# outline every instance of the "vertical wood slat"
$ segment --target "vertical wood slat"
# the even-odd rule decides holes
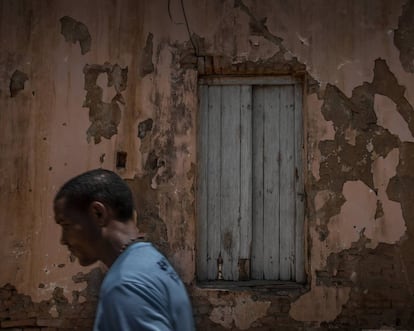
[[[263,229],[265,246],[264,251],[264,265],[263,267],[264,279],[273,280],[279,278],[279,247],[278,243],[280,238],[279,219],[279,159],[281,151],[279,149],[280,142],[279,131],[280,88],[272,86],[263,87],[264,93],[264,161],[263,168],[264,178],[263,215],[264,231]]]
[[[252,232],[252,86],[248,85],[242,85],[240,92],[240,142],[240,239],[239,263],[238,267],[239,275],[239,280],[248,280],[252,276],[250,275]]]
[[[223,276],[225,280],[233,280],[238,279],[238,260],[240,233],[240,229],[239,225],[240,219],[240,86],[230,86],[222,87],[222,93],[226,95],[222,100],[222,121],[221,125],[222,135],[222,147],[221,160],[222,164],[221,179],[221,244],[221,252],[223,259]]]
[[[221,189],[220,187],[221,159],[221,97],[221,86],[210,86],[208,93],[208,158],[207,162],[208,172],[208,186],[207,199],[208,221],[208,254],[207,261],[208,273],[207,278],[214,281],[217,277],[217,260],[219,255],[221,243],[220,232]]]
[[[294,279],[294,267],[295,229],[294,222],[295,213],[294,209],[295,205],[295,185],[294,142],[294,111],[293,86],[283,86],[280,89],[281,108],[280,106],[280,148],[281,153],[280,168],[280,207],[279,211],[280,217],[280,227],[283,231],[280,236],[280,280],[290,280]]]
[[[296,213],[295,222],[295,241],[296,239],[295,248],[295,280],[300,283],[305,282],[305,253],[304,249],[305,245],[304,228],[304,209],[305,205],[304,184],[303,154],[304,154],[303,147],[303,134],[302,89],[302,84],[294,84],[295,93],[294,91],[295,113],[295,150],[296,184],[295,192],[296,194],[296,204],[295,209]]]
[[[264,129],[263,125],[264,111],[264,93],[262,88],[258,87],[259,88],[253,88],[253,108],[252,112],[253,122],[253,131],[252,136],[253,140],[252,163],[253,171],[252,194],[252,232],[253,238],[252,245],[251,268],[251,273],[252,279],[260,280],[263,279],[263,269],[264,263],[263,258],[264,248],[263,225],[263,182],[264,178],[263,173],[263,133]]]
[[[240,197],[240,249],[239,258],[246,259],[250,259],[252,232],[252,165],[252,87],[248,85],[244,86],[241,86],[240,96],[241,96],[240,120],[241,124],[240,141],[240,168],[241,166],[240,177],[241,188]]]
[[[199,88],[199,98],[200,102],[199,109],[199,122],[198,120],[199,137],[197,146],[199,159],[198,194],[197,203],[198,213],[197,242],[197,276],[199,280],[207,280],[207,259],[208,253],[207,248],[208,236],[208,214],[207,201],[208,169],[207,163],[208,157],[208,146],[207,142],[209,141],[208,128],[208,86],[200,85]]]

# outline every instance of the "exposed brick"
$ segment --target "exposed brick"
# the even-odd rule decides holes
[[[35,325],[39,326],[44,327],[42,326],[51,327],[58,327],[62,325],[63,323],[64,322],[60,319],[37,319],[37,324]]]
[[[36,319],[32,318],[33,319],[15,320],[3,321],[1,322],[1,326],[2,328],[19,327],[32,326],[36,326]]]

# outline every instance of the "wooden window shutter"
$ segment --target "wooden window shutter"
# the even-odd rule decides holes
[[[197,206],[198,214],[197,249],[197,276],[200,281],[216,280],[221,277],[225,280],[281,280],[302,282],[304,278],[303,196],[302,149],[302,89],[299,83],[288,78],[270,79],[266,77],[261,79],[215,78],[201,82],[199,89],[199,133],[198,137],[199,165]]]

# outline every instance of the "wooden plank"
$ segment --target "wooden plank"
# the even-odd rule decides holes
[[[278,243],[280,238],[279,231],[279,156],[281,152],[279,148],[280,143],[279,131],[280,88],[275,86],[262,87],[264,92],[264,162],[263,166],[264,184],[263,208],[264,218],[264,269],[264,279],[269,280],[275,280],[279,279],[279,247]]]
[[[294,264],[295,232],[295,224],[294,220],[295,216],[295,201],[296,197],[295,190],[295,171],[294,148],[295,141],[294,138],[294,95],[293,86],[284,86],[280,88],[280,98],[281,102],[280,115],[280,213],[280,227],[282,231],[280,235],[280,280],[291,280],[295,269]]]
[[[252,244],[251,271],[252,279],[257,280],[263,280],[263,252],[264,248],[263,225],[263,182],[264,178],[263,173],[263,135],[264,129],[263,125],[264,111],[264,96],[263,89],[259,87],[253,87],[253,108],[252,113],[253,121],[252,142],[253,146],[252,157],[253,176],[252,185]]]
[[[238,259],[240,236],[239,220],[240,220],[240,86],[227,86],[222,88],[222,119],[221,128],[222,138],[221,169],[221,236],[221,252],[223,259],[223,276],[225,280],[238,280]]]
[[[207,239],[208,229],[208,215],[207,200],[208,196],[207,192],[208,182],[208,143],[209,139],[208,130],[208,86],[199,86],[199,101],[200,99],[198,122],[198,131],[199,129],[197,148],[198,146],[198,155],[199,163],[197,209],[198,218],[197,239],[197,274],[198,280],[207,280],[207,255],[208,257],[207,247],[208,237]]]
[[[298,83],[301,81],[300,78],[289,76],[273,76],[257,77],[253,76],[249,77],[243,76],[229,76],[225,77],[221,76],[207,76],[199,78],[199,84],[206,85],[285,85]]]
[[[251,245],[252,203],[252,87],[247,85],[241,87],[241,105],[240,109],[241,115],[241,135],[240,139],[241,155],[241,160],[240,164],[241,170],[240,174],[241,190],[240,209],[241,207],[240,222],[241,239],[240,244],[240,251],[239,258],[248,259],[250,258]]]
[[[207,245],[208,253],[207,261],[208,273],[208,280],[214,280],[217,278],[217,260],[219,256],[221,243],[220,232],[220,221],[221,199],[220,184],[221,162],[220,160],[221,156],[221,86],[210,86],[208,93],[208,159],[207,163],[208,169],[208,187],[207,198],[208,220],[208,241]]]
[[[240,123],[241,130],[240,135],[240,193],[240,250],[238,258],[243,259],[238,262],[239,280],[245,280],[250,279],[250,274],[252,231],[252,87],[248,85],[242,85],[240,91]]]
[[[302,100],[303,90],[301,84],[295,84],[294,88],[295,88],[294,100],[295,106],[295,155],[296,177],[296,186],[295,190],[296,194],[296,204],[295,209],[296,213],[295,222],[295,280],[300,283],[304,283],[306,279],[305,270],[305,250],[304,221],[305,193],[304,195],[304,171],[303,162],[304,152],[303,145],[304,147],[303,136],[303,119]]]

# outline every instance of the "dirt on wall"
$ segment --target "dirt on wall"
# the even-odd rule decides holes
[[[82,330],[86,331],[92,329],[100,285],[103,278],[103,271],[99,268],[95,268],[86,274],[80,273],[72,277],[73,283],[86,282],[87,286],[83,291],[73,291],[70,300],[65,296],[61,287],[55,287],[51,298],[40,302],[33,302],[29,296],[19,293],[13,285],[7,284],[0,288],[0,325],[1,329],[24,330]],[[38,287],[45,286],[41,282]]]
[[[118,64],[112,65],[108,62],[103,65],[85,65],[83,70],[85,77],[85,89],[87,92],[83,106],[89,109],[89,117],[91,124],[87,132],[87,137],[88,141],[93,137],[95,144],[100,142],[102,137],[109,139],[118,132],[118,126],[121,120],[121,109],[120,105],[126,105],[122,93],[127,87],[127,80],[128,68],[121,68]],[[107,78],[107,87],[113,87],[114,90],[112,100],[108,103],[103,100],[103,88],[99,86],[97,81],[100,74],[106,74]]]

